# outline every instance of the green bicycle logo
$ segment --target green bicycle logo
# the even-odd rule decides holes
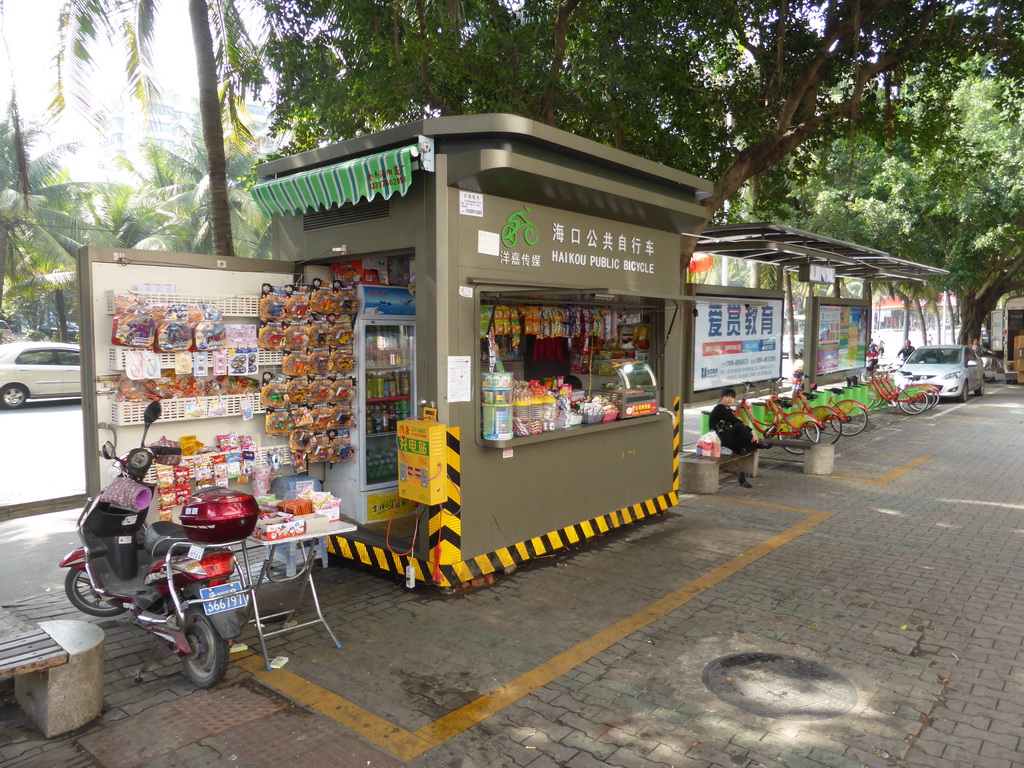
[[[529,206],[523,206],[523,209],[512,214],[506,219],[506,225],[502,228],[501,237],[503,244],[509,248],[513,247],[517,244],[520,231],[526,244],[532,246],[538,242],[538,232],[536,226],[524,214],[530,212]]]

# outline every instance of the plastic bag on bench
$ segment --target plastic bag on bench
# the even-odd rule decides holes
[[[700,437],[696,445],[696,454],[699,456],[720,457],[721,453],[721,441],[718,435],[715,431],[709,431]]]

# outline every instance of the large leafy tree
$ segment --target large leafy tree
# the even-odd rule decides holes
[[[800,226],[891,252],[900,257],[948,268],[951,274],[929,289],[915,292],[902,285],[886,286],[886,290],[916,305],[919,299],[935,302],[941,289],[957,294],[961,318],[960,343],[978,336],[982,323],[1004,294],[1024,290],[1024,127],[1019,104],[1004,81],[987,77],[992,68],[985,62],[974,77],[966,76],[950,100],[941,141],[927,148],[915,148],[901,141],[886,146],[865,136],[836,141],[810,166],[811,177],[794,187],[791,210],[778,212]]]
[[[206,149],[209,180],[209,217],[212,251],[218,255],[233,256],[233,248],[222,114],[237,125],[245,93],[264,83],[261,50],[250,35],[243,18],[243,0],[187,0],[199,88],[199,109]],[[53,106],[58,114],[72,98],[85,103],[89,96],[89,80],[96,67],[96,46],[101,41],[116,41],[123,49],[127,86],[143,105],[147,105],[157,90],[152,72],[151,53],[159,0],[65,0],[60,17],[61,48],[57,58],[58,75]]]
[[[897,117],[912,104],[923,114],[913,125],[920,139],[929,135],[961,75],[961,65],[981,50],[998,51],[992,69],[1022,75],[1023,7],[1009,0],[671,0],[465,0],[456,3],[421,0],[264,0],[271,29],[267,58],[278,75],[277,129],[293,131],[297,150],[431,115],[507,112],[523,115],[707,177],[715,183],[704,221],[726,216],[725,206],[749,182],[759,178],[783,159],[829,143],[850,124],[859,123],[897,135],[903,128]],[[684,238],[683,265],[687,263],[696,238]]]

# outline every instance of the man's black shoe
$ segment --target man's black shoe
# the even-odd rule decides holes
[[[747,481],[746,474],[747,473],[741,472],[739,474],[739,486],[746,488],[750,488],[753,486]]]

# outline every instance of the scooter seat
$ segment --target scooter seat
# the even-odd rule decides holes
[[[166,555],[172,544],[179,542],[187,542],[188,538],[185,529],[177,524],[165,521],[158,521],[148,527],[145,533],[143,542],[145,550],[153,557],[162,557]]]

